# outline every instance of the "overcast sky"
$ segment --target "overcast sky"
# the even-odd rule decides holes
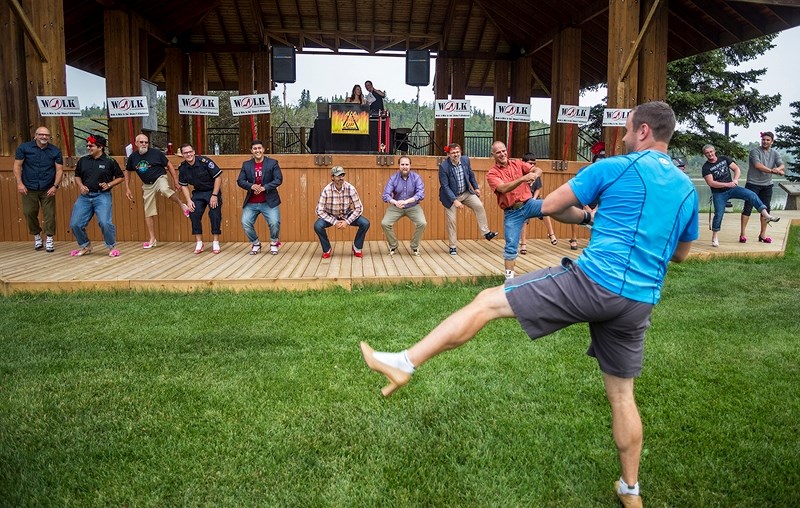
[[[405,85],[405,59],[401,57],[331,56],[297,54],[297,82],[286,86],[286,99],[290,104],[298,102],[302,89],[309,89],[312,101],[319,97],[328,98],[334,95],[349,94],[354,84],[371,80],[378,89],[385,90],[391,100],[416,101],[417,88]],[[743,67],[745,69],[766,67],[768,71],[756,88],[763,94],[781,93],[783,103],[768,115],[766,122],[752,125],[746,129],[731,126],[731,134],[738,134],[738,140],[745,143],[758,140],[760,131],[769,130],[774,131],[776,126],[792,124],[789,102],[800,101],[800,70],[797,64],[797,52],[800,47],[800,26],[780,33],[775,40],[775,48]],[[68,66],[67,71],[67,95],[78,95],[82,107],[102,104],[105,99],[105,87],[103,79]],[[545,121],[549,119],[550,99],[532,99],[532,119]],[[471,105],[489,113],[492,108],[492,97],[467,96],[471,101]],[[580,101],[580,106],[591,106],[600,102],[605,95],[604,91],[584,95]],[[433,103],[434,97],[432,85],[419,89],[421,103]],[[275,93],[283,100],[283,85],[279,85]],[[435,62],[431,61],[431,73],[433,77]]]

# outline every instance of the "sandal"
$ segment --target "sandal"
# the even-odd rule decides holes
[[[527,253],[526,243],[521,243],[519,253],[523,255],[526,255]]]
[[[253,244],[249,253],[251,255],[256,255],[260,252],[262,247],[260,243],[258,244]]]
[[[547,236],[550,240],[550,242],[552,245],[556,245],[558,244],[558,240],[555,234],[549,234],[548,232]]]
[[[70,255],[74,257],[88,255],[92,253],[92,246],[88,246],[83,248],[76,250],[71,251]]]
[[[119,257],[120,255],[120,251],[116,249],[113,249],[109,251],[109,257]]]
[[[578,248],[577,240],[575,239],[571,239],[570,238],[569,243],[570,250],[577,250]]]

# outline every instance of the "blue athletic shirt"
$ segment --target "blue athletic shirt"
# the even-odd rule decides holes
[[[698,195],[689,177],[675,167],[667,155],[658,151],[649,150],[599,160],[580,172],[569,183],[575,195],[582,204],[598,201],[590,242],[577,261],[580,268],[594,281],[608,290],[635,301],[653,304],[658,303],[668,264],[679,242],[695,241],[698,237],[699,220]]]

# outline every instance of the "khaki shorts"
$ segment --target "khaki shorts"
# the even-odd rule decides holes
[[[153,184],[143,184],[144,214],[145,217],[149,217],[158,215],[156,203],[156,195],[160,192],[164,197],[169,198],[176,192],[170,187],[167,175],[162,175]]]

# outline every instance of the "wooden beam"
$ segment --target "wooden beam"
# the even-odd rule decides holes
[[[647,32],[651,24],[653,17],[658,9],[661,2],[661,0],[654,0],[654,1],[632,47],[629,53],[626,61],[622,68],[618,81],[625,81],[631,66],[634,58],[639,56],[638,55],[642,39]]]
[[[26,33],[31,40],[42,62],[47,63],[48,61],[48,57],[43,43],[36,32],[32,24],[23,10],[22,7],[17,0],[8,0],[20,20],[21,21]]]

